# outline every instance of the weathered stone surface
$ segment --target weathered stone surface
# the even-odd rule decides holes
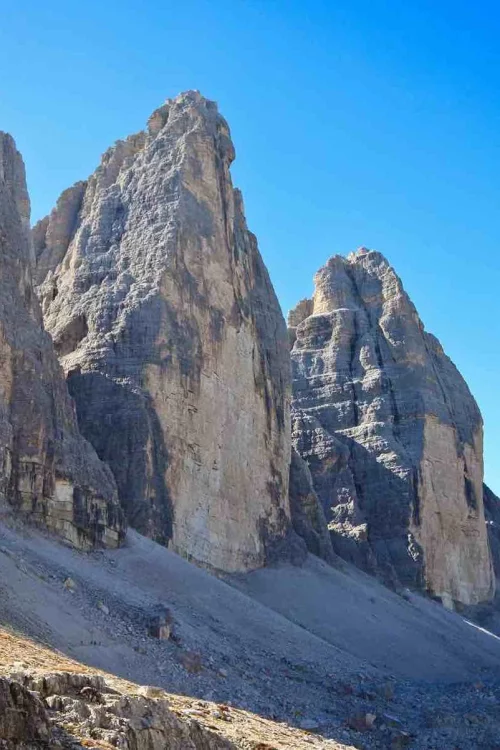
[[[330,562],[334,559],[333,549],[322,505],[314,489],[312,477],[308,466],[295,449],[292,449],[289,486],[290,498],[290,507],[293,529],[305,542],[309,552]]]
[[[0,740],[6,740],[9,748],[82,748],[90,745],[126,748],[137,750],[231,750],[236,747],[232,742],[207,729],[196,721],[179,719],[171,709],[163,691],[157,689],[158,697],[150,698],[135,694],[123,694],[108,686],[101,676],[66,672],[57,672],[35,677],[27,673],[16,675],[21,683],[0,678]],[[41,701],[30,692],[37,693],[47,706],[47,711]],[[26,741],[38,740],[36,745]]]
[[[100,462],[91,446],[80,435],[73,405],[49,335],[43,329],[40,307],[34,291],[31,277],[32,253],[29,224],[30,210],[23,162],[10,136],[0,132],[0,501],[7,501],[20,512],[44,523],[77,546],[87,546],[100,542],[110,545],[118,545],[122,533],[121,512],[117,501],[116,488],[111,472]]]
[[[489,542],[493,563],[494,570],[497,582],[500,580],[500,500],[487,485],[483,485],[483,492],[485,516]],[[497,598],[500,593],[497,589]]]
[[[290,316],[293,377],[292,442],[309,466],[328,521],[335,552],[393,583],[422,586],[451,606],[454,600],[469,604],[492,598],[494,582],[486,534],[483,503],[482,424],[480,412],[464,380],[434,337],[426,332],[397,275],[381,254],[361,249],[348,257],[332,257],[316,276],[314,299],[301,302]]]
[[[50,736],[50,728],[48,715],[41,701],[26,688],[17,682],[0,677],[0,739],[2,747],[13,748],[22,748],[34,746],[34,743],[45,742]]]
[[[232,186],[229,169],[234,153],[227,125],[214,104],[193,91],[168,101],[149,118],[148,130],[119,142],[104,155],[99,169],[86,181],[65,192],[50,217],[36,227],[34,233],[44,317],[68,377],[69,389],[76,401],[81,430],[112,468],[129,521],[139,530],[208,566],[231,571],[250,569],[265,564],[269,551],[289,530],[288,476],[290,459],[289,407],[290,373],[286,326],[254,236],[246,228],[241,195]]]

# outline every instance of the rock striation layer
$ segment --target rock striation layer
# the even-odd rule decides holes
[[[363,248],[347,257],[333,256],[315,276],[315,291],[312,300],[302,300],[289,316],[293,391],[292,414],[292,441],[299,454],[307,461],[326,516],[335,552],[395,585],[421,586],[450,606],[456,601],[470,605],[493,597],[494,579],[486,529],[483,502],[482,419],[478,408],[464,380],[432,334],[427,333],[399,278],[383,256]]]
[[[116,486],[111,473],[100,461],[92,448],[79,434],[74,406],[71,399],[49,335],[43,330],[40,306],[34,292],[31,273],[32,249],[30,234],[30,205],[26,185],[24,165],[11,136],[0,132],[0,501],[13,505],[19,512],[45,524],[76,545],[84,547],[98,543],[115,546],[119,543],[122,533],[122,516],[117,500]]]
[[[293,529],[299,537],[303,539],[309,552],[324,559],[328,562],[333,562],[334,556],[332,544],[328,530],[323,507],[314,488],[312,476],[306,461],[292,448],[289,483],[290,509]]]
[[[240,193],[233,189],[229,169],[235,155],[228,127],[214,103],[189,91],[167,102],[150,117],[147,130],[116,143],[104,156],[94,175],[64,192],[52,213],[34,228],[34,242],[45,323],[54,340],[76,404],[81,430],[112,468],[127,517],[134,527],[202,564],[229,571],[241,571],[263,565],[278,542],[289,532],[288,476],[290,460],[289,404],[290,400],[290,370],[286,326],[254,236],[247,230]]]

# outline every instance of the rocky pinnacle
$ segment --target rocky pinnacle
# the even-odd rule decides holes
[[[381,254],[363,248],[347,257],[334,256],[316,273],[314,298],[301,301],[289,316],[293,379],[292,440],[296,449],[307,462],[324,509],[335,552],[396,585],[419,585],[451,606],[455,600],[469,605],[491,598],[495,589],[483,508],[482,418],[476,403],[459,372],[444,352],[436,338],[426,331],[398,276]]]
[[[33,235],[45,324],[52,336],[77,406],[80,427],[102,458],[111,466],[128,520],[137,529],[202,564],[229,571],[252,569],[271,559],[290,530],[288,491],[290,456],[290,364],[285,323],[255,239],[246,226],[241,195],[233,188],[229,169],[235,155],[228,127],[215,105],[196,92],[187,92],[167,102],[150,116],[147,129],[115,144],[104,156],[94,175],[63,193],[51,215],[35,226]]]

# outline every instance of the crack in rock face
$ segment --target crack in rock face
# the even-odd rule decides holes
[[[427,333],[399,278],[383,256],[363,248],[347,257],[334,256],[316,273],[314,298],[301,301],[289,315],[293,389],[292,412],[292,443],[309,465],[316,491],[322,503],[335,552],[395,586],[407,585],[423,587],[452,608],[454,601],[469,605],[492,598],[495,589],[483,509],[482,416],[464,380],[433,335]]]
[[[8,502],[19,514],[46,525],[76,546],[86,548],[99,544],[117,547],[123,536],[122,514],[118,504],[116,486],[109,468],[100,461],[92,447],[79,433],[75,411],[49,335],[43,330],[41,310],[34,291],[31,272],[34,256],[29,227],[30,205],[22,159],[9,135],[0,132],[0,449],[0,502]]]
[[[240,193],[233,189],[229,168],[235,154],[228,127],[215,105],[194,91],[165,102],[150,118],[147,130],[116,143],[104,156],[98,169],[88,180],[63,193],[51,215],[36,226],[33,233],[40,295],[46,327],[54,339],[77,409],[80,429],[113,471],[128,522],[143,533],[206,566],[227,571],[242,571],[262,566],[291,534],[288,494],[290,455],[290,369],[286,326],[254,236],[247,230]]]

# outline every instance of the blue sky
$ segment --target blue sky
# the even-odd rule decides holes
[[[3,8],[0,32],[0,128],[13,133],[26,161],[35,220],[51,209],[61,190],[92,172],[101,154],[114,140],[142,128],[150,112],[166,98],[193,87],[217,101],[230,124],[238,155],[232,175],[244,192],[248,222],[255,232],[285,313],[298,299],[311,293],[313,273],[334,253],[347,253],[361,244],[384,252],[400,274],[428,329],[436,334],[467,380],[480,405],[485,421],[486,480],[500,493],[500,399],[498,395],[500,284],[498,186],[500,146],[500,48],[497,41],[500,12],[494,3],[358,0],[319,1],[227,0],[142,1],[26,2]]]

